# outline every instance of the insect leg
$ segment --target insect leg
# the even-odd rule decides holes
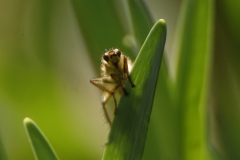
[[[112,93],[112,94],[114,101],[115,106],[114,111],[114,115],[116,115],[117,111],[117,103],[114,93]]]
[[[97,87],[101,90],[109,93],[113,93],[107,89],[104,85],[106,82],[103,82],[103,78],[94,78],[96,79],[91,79],[90,81],[93,85]]]
[[[105,99],[102,101],[102,106],[104,114],[106,120],[110,126],[111,128],[112,123],[108,114],[107,110],[105,106],[107,102],[107,101],[109,98],[109,97]]]
[[[114,91],[114,88],[119,87],[117,86],[107,79],[105,79],[101,77],[102,78],[99,78],[91,79],[90,82],[97,87],[103,91],[104,91],[104,95],[102,101],[102,105],[105,118],[108,124],[111,126],[112,123],[106,108],[105,106],[108,100],[111,96],[113,96],[115,105],[114,114],[116,113],[116,108],[117,104],[116,99],[114,95],[114,92],[111,91],[112,90]],[[108,85],[110,84],[114,86],[116,87],[112,87],[112,89],[107,88],[107,83]]]
[[[132,88],[136,87],[135,86],[132,81],[129,75],[128,65],[127,61],[127,57],[125,55],[124,57],[124,71],[127,75],[128,79],[131,84]]]
[[[121,87],[125,96],[129,95],[126,89],[121,85]]]

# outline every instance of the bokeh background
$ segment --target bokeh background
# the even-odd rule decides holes
[[[87,159],[91,160],[100,159],[104,149],[101,145],[107,138],[109,127],[104,122],[101,109],[101,91],[89,83],[90,78],[100,77],[99,68],[101,55],[106,48],[119,47],[134,60],[136,54],[123,45],[121,37],[125,36],[124,31],[116,30],[120,35],[111,37],[102,23],[113,28],[118,21],[110,23],[105,19],[94,18],[95,14],[87,14],[81,6],[82,1],[58,1],[0,0],[0,157],[4,159],[18,160],[22,159],[26,160],[34,159],[22,122],[25,117],[29,117],[37,123],[52,145],[60,159]],[[237,149],[240,144],[239,109],[240,111],[240,52],[239,11],[240,4],[237,0],[230,3],[220,0],[215,5],[215,10],[213,54],[210,91],[209,110],[210,141],[213,149],[223,155],[234,155],[230,158],[239,157]],[[166,48],[166,53],[171,64],[172,45],[178,20],[181,0],[145,0],[155,21],[162,18],[166,20],[168,29]],[[106,0],[100,4],[92,1],[92,6],[85,7],[95,8],[102,15],[115,16]],[[83,30],[90,27],[97,28],[103,33],[99,38],[94,32],[87,33]],[[89,34],[92,39],[96,38],[98,42],[88,40],[85,34]],[[99,8],[108,6],[109,10],[98,10]],[[101,47],[105,43],[105,48]],[[98,52],[93,54],[93,50]]]
[[[60,159],[101,159],[103,151],[102,143],[106,141],[109,130],[108,125],[104,122],[101,107],[101,92],[88,82],[90,79],[100,76],[99,70],[101,54],[107,49],[120,46],[120,44],[106,45],[105,48],[100,48],[97,54],[91,54],[87,48],[74,10],[74,4],[70,1],[41,1],[13,0],[7,1],[1,0],[0,3],[0,140],[2,152],[2,157],[6,153],[6,159],[16,160],[19,159],[29,160],[34,158],[22,122],[25,117],[29,117],[35,121],[49,140],[58,155]],[[168,1],[160,1],[148,0],[146,2],[153,14],[155,20],[163,18],[168,22],[168,49],[171,50],[171,43],[175,28],[180,2],[176,0]],[[102,41],[111,41],[111,39],[107,40],[102,36]],[[90,55],[96,55],[94,62]],[[97,6],[92,2],[93,7],[102,7]],[[89,21],[97,21],[97,19],[92,19]],[[123,40],[119,38],[119,43]]]

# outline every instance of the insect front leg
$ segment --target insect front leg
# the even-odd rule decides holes
[[[117,111],[117,103],[114,93],[112,93],[112,94],[114,101],[114,108],[115,106],[114,111],[114,115],[116,115]]]
[[[124,69],[124,73],[126,73],[129,81],[133,89],[135,86],[131,79],[129,75],[128,65],[127,61],[127,57],[125,56],[124,56],[124,65],[123,63],[124,67],[123,65]]]
[[[102,104],[104,115],[106,119],[106,120],[111,127],[111,125],[112,123],[106,108],[105,106],[109,98],[112,96],[114,100],[114,105],[115,103],[114,108],[115,106],[114,111],[114,115],[116,115],[117,109],[117,103],[114,93],[114,89],[115,91],[118,87],[117,85],[106,77],[103,77],[99,78],[91,79],[90,82],[97,87],[103,91],[104,91],[103,95]]]
[[[106,108],[105,106],[110,96],[106,96],[108,97],[104,97],[102,101],[102,106],[105,118],[107,122],[110,126],[111,128],[112,123]]]

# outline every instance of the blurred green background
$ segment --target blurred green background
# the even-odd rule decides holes
[[[100,77],[99,68],[101,55],[107,49],[114,47],[120,47],[133,61],[141,44],[137,43],[135,49],[130,49],[124,44],[122,39],[131,29],[127,25],[123,25],[128,19],[121,19],[125,5],[119,6],[119,2],[107,1],[87,3],[75,0],[69,1],[25,1],[11,0],[7,1],[1,0],[0,5],[0,159],[34,159],[22,122],[25,117],[29,117],[34,120],[44,133],[54,148],[60,159],[101,159],[103,150],[102,143],[106,141],[109,128],[104,122],[101,109],[101,91],[89,83],[90,78]],[[208,111],[209,139],[209,145],[223,157],[235,159],[240,157],[238,150],[240,146],[240,121],[239,117],[240,111],[240,31],[239,10],[240,2],[236,0],[229,2],[220,0],[215,2],[214,19],[214,34],[212,51],[211,76],[209,90],[210,95]],[[166,19],[168,30],[166,49],[170,65],[173,58],[172,48],[181,2],[177,0],[147,0],[146,2],[153,17],[154,21],[161,18]],[[157,140],[149,146],[155,146],[162,141]],[[121,30],[114,26],[121,26]],[[150,121],[154,123],[154,117]],[[114,36],[109,33],[115,32]],[[152,130],[149,135],[154,134]],[[85,31],[94,28],[89,32]]]

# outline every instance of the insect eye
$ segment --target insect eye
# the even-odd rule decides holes
[[[117,54],[120,58],[121,55],[121,51],[117,51]]]
[[[103,58],[107,63],[109,60],[109,59],[108,55],[104,55]]]

